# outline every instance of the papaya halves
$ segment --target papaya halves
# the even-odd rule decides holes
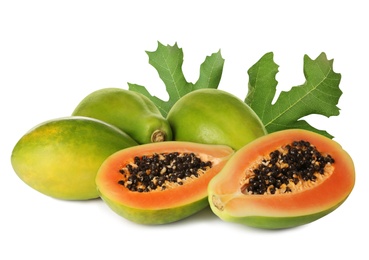
[[[276,229],[287,228],[310,223],[332,212],[344,202],[351,192],[355,182],[355,171],[352,159],[348,153],[336,142],[328,138],[310,131],[294,129],[275,132],[255,140],[236,152],[218,175],[211,180],[208,189],[210,206],[214,213],[222,219],[226,221],[241,223],[249,226],[268,229]]]
[[[142,224],[161,224],[173,222],[189,216],[208,206],[207,193],[207,187],[209,182],[221,169],[234,152],[230,147],[222,145],[216,145],[200,144],[188,142],[169,141],[165,142],[146,144],[121,150],[108,157],[101,166],[96,177],[96,184],[101,197],[113,211],[131,221]]]

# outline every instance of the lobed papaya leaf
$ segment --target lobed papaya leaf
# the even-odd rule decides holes
[[[333,60],[328,60],[325,53],[321,53],[315,60],[310,59],[306,54],[304,57],[304,74],[306,81],[301,85],[292,87],[289,91],[282,91],[273,105],[272,101],[276,93],[277,82],[275,77],[278,72],[278,66],[273,60],[273,53],[267,53],[255,64],[248,70],[249,77],[248,92],[245,101],[255,112],[259,116],[269,133],[285,129],[300,128],[316,132],[333,139],[333,136],[324,130],[317,129],[301,118],[313,114],[319,114],[327,117],[339,115],[339,109],[337,105],[342,93],[339,87],[341,75],[333,71]]]
[[[188,82],[185,78],[182,68],[183,62],[183,52],[181,48],[179,48],[177,44],[165,46],[159,42],[156,50],[152,52],[146,52],[149,57],[149,62],[157,71],[161,80],[164,82],[169,98],[166,102],[155,96],[152,96],[148,90],[144,86],[128,83],[129,89],[143,94],[153,101],[165,118],[172,106],[184,95],[194,90],[202,88],[217,88],[221,78],[224,64],[224,60],[221,55],[220,51],[211,55],[206,57],[205,61],[200,65],[200,74],[198,80],[194,83]]]

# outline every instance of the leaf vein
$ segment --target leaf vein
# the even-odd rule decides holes
[[[292,109],[305,99],[308,95],[313,94],[313,92],[319,88],[324,82],[328,77],[329,73],[331,72],[331,68],[329,68],[329,70],[319,82],[308,91],[306,91],[304,95],[300,95],[300,98],[296,99],[295,101],[289,102],[289,105],[284,109],[279,112],[276,117],[272,118],[270,121],[265,123],[265,125],[266,127],[274,123],[275,122],[286,113]],[[278,99],[274,105],[272,105],[272,109],[278,102]],[[303,86],[298,86],[298,88],[302,87]],[[292,97],[290,95],[290,101]]]

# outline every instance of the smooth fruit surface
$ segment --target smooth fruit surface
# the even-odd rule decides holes
[[[169,142],[153,143],[129,148],[117,152],[107,158],[99,169],[96,179],[97,186],[102,198],[114,212],[134,222],[142,224],[162,224],[177,221],[191,215],[208,206],[207,193],[207,187],[210,180],[217,174],[234,152],[230,147],[219,145],[210,145],[185,142],[179,142],[173,141]],[[123,175],[120,169],[127,167],[127,165],[134,162],[135,157],[150,156],[156,154],[166,154],[176,152],[180,154],[189,153],[193,153],[203,159],[212,163],[212,167],[203,174],[196,178],[183,178],[183,184],[168,184],[166,189],[161,188],[145,192],[133,191],[126,187],[120,184]],[[149,175],[151,171],[145,170],[145,175]]]
[[[219,174],[213,178],[208,187],[210,205],[213,212],[225,221],[235,222],[259,228],[276,229],[292,227],[309,223],[322,217],[333,211],[343,203],[352,191],[355,181],[355,171],[353,162],[350,156],[337,142],[318,134],[304,130],[285,130],[267,135],[252,142],[236,152]],[[277,150],[286,145],[300,140],[304,140],[315,146],[321,155],[330,155],[335,161],[324,168],[324,175],[315,173],[311,180],[287,184],[290,189],[285,186],[280,186],[283,192],[272,194],[268,192],[261,194],[251,194],[245,191],[245,177],[254,173],[255,165],[269,165],[272,159],[267,159],[271,152]],[[281,171],[287,173],[295,163],[279,161],[277,165],[286,170],[272,170],[275,174],[266,174],[258,179],[263,180],[262,185],[272,181],[272,176],[279,176]],[[300,176],[307,172],[309,167],[301,168],[292,176]],[[301,153],[295,157],[304,162],[304,158]],[[313,161],[313,165],[318,165],[321,160]],[[308,154],[316,153],[309,150]],[[295,155],[297,150],[291,150]],[[257,169],[266,168],[262,166]]]
[[[72,114],[74,116],[83,116],[95,118],[116,126],[128,134],[140,144],[161,141],[167,141],[172,139],[172,132],[168,122],[161,114],[160,112],[153,102],[143,95],[139,93],[119,88],[105,88],[93,92],[86,96],[76,107]]]
[[[67,117],[46,121],[36,126],[26,133],[16,144],[12,152],[11,161],[14,170],[21,179],[32,188],[46,195],[60,199],[77,200],[93,199],[99,197],[96,187],[95,180],[97,171],[103,161],[110,155],[118,150],[138,144],[126,134],[117,128],[95,119],[80,117]]]
[[[172,128],[174,139],[178,141],[188,141],[209,144],[222,144],[227,145],[237,150],[246,144],[255,139],[266,134],[266,131],[261,121],[251,108],[241,100],[235,96],[222,90],[214,89],[201,89],[189,93],[176,102],[169,112],[167,118]]]

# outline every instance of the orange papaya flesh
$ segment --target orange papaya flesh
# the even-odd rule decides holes
[[[175,141],[145,144],[133,148],[124,149],[113,154],[104,161],[97,173],[96,184],[101,197],[113,211],[131,221],[142,224],[164,224],[180,220],[197,212],[209,205],[207,197],[207,188],[210,181],[222,168],[230,157],[234,154],[234,150],[228,146],[220,145],[201,144],[189,142]],[[201,160],[202,165],[199,169],[184,177],[170,177],[179,175],[181,171],[177,168],[186,168],[190,166],[178,166],[175,162],[180,161],[179,157],[190,159],[192,155],[192,162]],[[139,166],[139,160],[150,165],[149,167]],[[174,159],[169,159],[169,154],[174,155]],[[129,167],[137,170],[130,172]],[[157,170],[151,170],[153,166]],[[158,157],[161,158],[159,163]]]
[[[332,212],[344,202],[351,192],[355,183],[355,170],[353,161],[349,154],[336,142],[321,135],[306,130],[294,129],[276,132],[262,137],[248,144],[235,153],[223,168],[221,172],[210,181],[208,188],[208,197],[211,208],[216,215],[226,221],[235,222],[258,228],[275,229],[287,228],[310,223]],[[313,174],[311,180],[307,177],[310,167],[308,163],[295,164],[291,162],[284,164],[282,159],[278,160],[279,168],[273,172],[285,172],[299,164],[299,171],[284,185],[279,186],[272,195],[271,189],[281,184],[272,183],[269,178],[273,173],[269,173],[259,179],[264,179],[263,185],[268,187],[255,192],[250,186],[256,178],[254,169],[261,169],[270,166],[271,157],[270,153],[277,150],[286,152],[284,147],[302,140],[309,143],[321,156],[322,160],[326,160],[330,162],[321,164],[324,170],[312,170]],[[313,165],[319,165],[317,157],[307,156],[311,161]]]

